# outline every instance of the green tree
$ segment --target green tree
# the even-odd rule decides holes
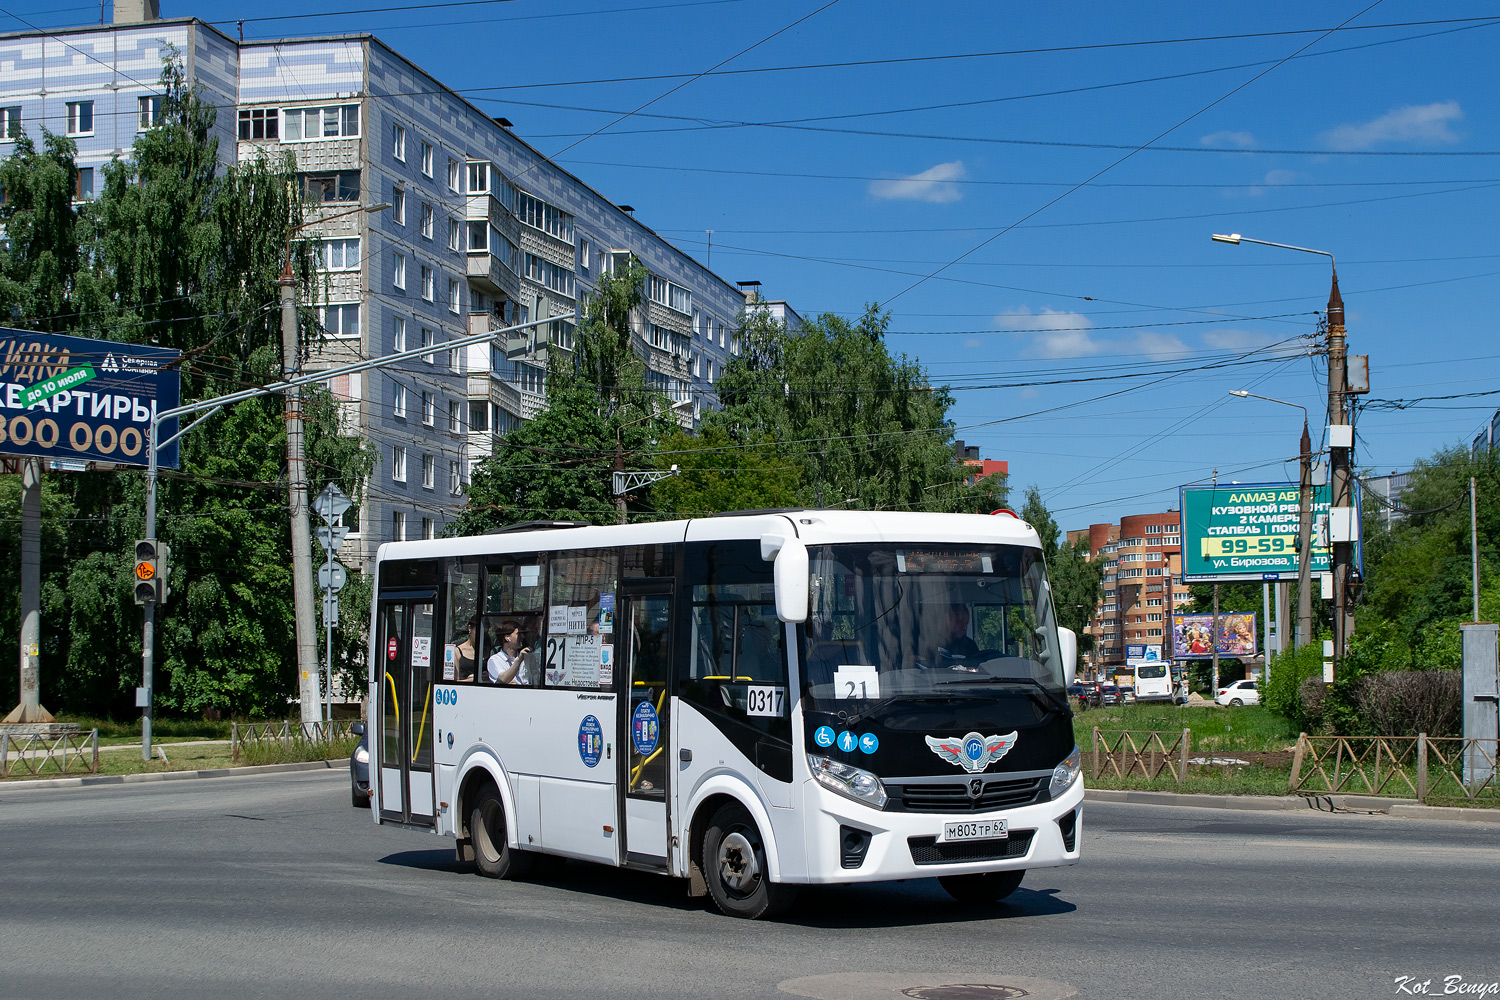
[[[661,440],[658,467],[664,471],[677,464],[680,474],[651,485],[652,506],[663,515],[692,517],[730,510],[761,509],[798,506],[804,493],[801,466],[779,456],[772,440],[762,441],[759,446],[739,447],[722,428],[712,426],[696,437],[677,431]]]
[[[1078,634],[1080,652],[1091,651],[1095,640],[1083,632],[1100,601],[1103,561],[1091,562],[1087,537],[1073,544],[1060,541],[1060,527],[1045,504],[1037,487],[1029,486],[1020,516],[1037,531],[1048,570],[1058,623]]]
[[[1006,485],[998,476],[968,483],[969,470],[954,461],[953,427],[947,416],[954,400],[945,388],[933,386],[921,366],[903,356],[891,356],[884,343],[889,315],[872,306],[853,324],[835,315],[823,315],[794,334],[754,309],[741,322],[741,354],[729,364],[716,387],[724,409],[704,415],[704,427],[724,432],[737,448],[758,450],[768,438],[775,441],[781,457],[802,466],[803,503],[890,510],[988,511],[1005,505]]]

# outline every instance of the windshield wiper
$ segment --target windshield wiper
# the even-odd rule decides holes
[[[954,696],[950,695],[920,694],[902,694],[890,696],[881,699],[865,710],[842,720],[842,724],[851,727],[864,720],[870,718],[895,704],[905,702],[949,702],[954,700]]]
[[[1069,708],[1068,703],[1064,700],[1059,700],[1047,686],[1037,679],[1029,677],[1012,677],[988,675],[974,675],[969,677],[935,682],[939,686],[962,684],[1015,684],[1026,685],[1045,694],[1047,704],[1060,708]]]

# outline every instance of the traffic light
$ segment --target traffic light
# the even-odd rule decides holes
[[[139,540],[135,546],[134,575],[134,599],[136,604],[164,604],[169,594],[168,582],[170,546],[156,540]]]

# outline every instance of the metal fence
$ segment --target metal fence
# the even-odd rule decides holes
[[[342,721],[309,723],[293,723],[289,721],[257,723],[231,723],[231,760],[238,761],[245,746],[272,743],[287,745],[295,743],[330,743],[353,736],[349,729],[353,722]]]
[[[1166,770],[1180,784],[1187,772],[1191,738],[1190,729],[1185,728],[1179,732],[1135,731],[1105,731],[1096,726],[1093,730],[1092,751],[1092,776],[1096,779],[1105,772],[1121,778],[1136,774],[1152,780]]]
[[[1430,737],[1423,733],[1413,737],[1319,737],[1300,734],[1293,761],[1288,790],[1299,793],[1354,793],[1409,798],[1425,803],[1433,799],[1474,801],[1500,798],[1496,777],[1498,740],[1454,737]]]
[[[48,770],[64,774],[75,772],[98,772],[99,762],[98,729],[87,732],[75,732],[45,735],[0,733],[0,778],[22,773],[36,775]]]

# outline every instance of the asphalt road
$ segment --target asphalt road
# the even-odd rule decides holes
[[[1413,976],[1439,995],[1449,974],[1470,985],[1500,981],[1494,902],[1500,881],[1500,827],[1355,815],[1237,812],[1091,803],[1085,808],[1085,861],[1076,867],[1034,871],[1011,901],[975,911],[959,908],[932,881],[806,890],[790,920],[752,924],[719,916],[673,880],[574,863],[546,883],[499,883],[477,877],[454,862],[451,842],[420,833],[374,827],[366,811],[350,809],[345,773],[299,773],[78,789],[0,791],[0,997],[184,997],[541,998],[815,997],[831,1000],[901,997],[900,988],[971,984],[1022,987],[1034,998],[1396,997],[1398,976]],[[946,996],[1008,996],[993,989]]]

